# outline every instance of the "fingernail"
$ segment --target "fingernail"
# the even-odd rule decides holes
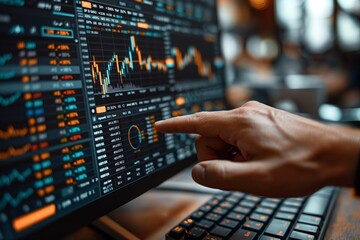
[[[192,171],[193,177],[195,181],[201,181],[201,182],[205,181],[205,169],[202,165],[198,164],[194,166]]]

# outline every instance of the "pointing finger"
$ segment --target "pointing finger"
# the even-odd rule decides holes
[[[155,127],[158,131],[166,133],[194,133],[199,134],[205,136],[212,137],[219,136],[220,132],[223,132],[226,127],[230,125],[229,112],[227,111],[220,111],[216,112],[202,112],[190,115],[177,117],[162,121],[156,122]]]

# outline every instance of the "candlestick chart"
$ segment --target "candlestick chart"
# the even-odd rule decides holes
[[[91,37],[92,41],[89,41],[89,46],[92,79],[96,93],[105,94],[129,90],[139,89],[149,87],[166,85],[168,83],[167,72],[168,67],[171,62],[166,58],[163,44],[163,40],[159,38],[129,35],[124,36],[122,35],[115,38],[119,41],[107,41],[105,36],[100,42],[95,35]]]
[[[149,48],[149,44],[144,44],[145,48],[138,43],[139,37],[132,35],[128,37],[128,46],[122,45],[121,51],[115,48],[115,44],[111,46],[107,46],[107,49],[103,49],[101,54],[91,55],[91,74],[93,83],[97,93],[104,94],[127,90],[137,89],[167,84],[167,71],[174,68],[178,76],[175,80],[180,80],[184,79],[183,74],[187,76],[190,74],[196,79],[214,81],[216,78],[216,64],[220,60],[213,57],[212,49],[204,47],[200,50],[198,46],[193,45],[193,42],[187,42],[185,47],[183,47],[184,43],[171,47],[169,55],[162,54],[158,54],[165,51],[153,51],[157,58],[153,57],[153,53],[147,53]],[[106,56],[105,52],[109,52],[109,49],[114,49],[108,56],[101,59],[101,56]],[[211,56],[207,57],[209,50]]]

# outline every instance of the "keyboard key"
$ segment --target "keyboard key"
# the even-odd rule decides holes
[[[263,222],[267,222],[269,218],[268,216],[263,214],[254,213],[250,215],[250,219],[253,220]]]
[[[315,239],[315,236],[310,234],[300,232],[296,231],[293,231],[290,236],[290,239],[299,240],[311,240]]]
[[[255,239],[256,235],[256,233],[254,232],[242,229],[238,229],[230,238],[229,240],[251,240]]]
[[[219,207],[215,207],[212,212],[217,214],[222,215],[226,214],[226,213],[230,210],[225,208]]]
[[[255,207],[256,203],[251,201],[243,200],[239,203],[239,206],[246,207],[251,209]]]
[[[304,214],[302,214],[299,219],[298,222],[305,223],[313,225],[319,226],[320,222],[321,222],[321,218],[319,217],[312,216]]]
[[[232,195],[230,196],[226,199],[226,200],[230,202],[235,204],[239,202],[241,198],[240,197],[236,197]]]
[[[320,196],[329,197],[332,193],[334,189],[333,187],[326,187],[321,189],[315,193],[314,192],[315,197],[316,195]]]
[[[192,218],[188,218],[184,220],[179,224],[188,229],[192,227],[194,225],[194,221]]]
[[[246,195],[244,193],[238,192],[233,192],[232,196],[240,198],[242,198]]]
[[[206,233],[205,230],[197,227],[193,227],[192,229],[191,227],[191,231],[190,229],[187,234],[186,239],[196,240],[201,239],[205,236]]]
[[[311,215],[314,215],[322,217],[325,213],[329,200],[328,198],[319,197],[315,196],[317,197],[310,197],[307,202],[303,211],[303,213]]]
[[[235,208],[234,207],[233,211],[239,213],[241,213],[247,215],[250,213],[251,209],[245,207],[239,206]]]
[[[212,208],[213,207],[209,204],[204,204],[206,205],[202,205],[199,209],[200,211],[207,212],[211,210]]]
[[[256,196],[249,195],[245,197],[246,200],[258,203],[259,201],[260,203],[261,198]]]
[[[200,219],[204,216],[204,212],[200,211],[196,211],[191,214],[191,218],[196,219]]]
[[[302,204],[302,202],[294,199],[287,199],[283,202],[283,206],[284,205],[292,207],[297,207],[297,208],[301,206]]]
[[[295,229],[302,232],[308,232],[306,233],[316,234],[318,230],[318,227],[316,226],[310,225],[308,224],[298,223],[295,225]]]
[[[272,214],[274,210],[270,208],[259,207],[255,209],[255,212],[258,213],[263,214],[270,215]]]
[[[216,198],[213,198],[209,200],[206,204],[207,204],[213,207],[219,204],[220,202],[220,200]]]
[[[257,231],[257,232],[261,230],[262,229],[264,225],[263,223],[251,220],[247,220],[243,225],[243,227],[248,229]]]
[[[224,219],[220,222],[219,226],[220,224],[221,226],[233,229],[237,227],[240,223],[241,222],[229,219]]]
[[[267,201],[264,201],[260,203],[260,206],[267,208],[276,208],[278,204],[278,203],[271,202]]]
[[[225,201],[221,203],[220,206],[221,207],[227,209],[229,209],[233,207],[234,205],[235,204],[228,201]]]
[[[214,222],[203,219],[204,220],[200,220],[202,221],[196,223],[196,225],[204,229],[208,230],[213,227],[214,223]]]
[[[276,203],[280,203],[281,201],[281,199],[273,198],[265,198],[264,201],[266,201]]]
[[[229,235],[232,230],[231,229],[219,226],[214,227],[210,232],[213,235],[219,236],[225,238]]]
[[[218,214],[212,213],[207,214],[205,217],[208,221],[209,220],[216,222],[220,220],[222,216]]]
[[[170,236],[176,239],[179,239],[185,235],[186,231],[186,229],[185,228],[180,226],[177,226],[173,228],[170,232]]]
[[[223,240],[223,238],[211,235],[209,235],[204,238],[202,239],[205,240]]]
[[[302,203],[303,203],[305,199],[304,197],[300,197],[296,198],[288,198],[289,200],[296,201]]]
[[[287,213],[277,212],[275,216],[275,218],[286,220],[288,220],[293,221],[295,217],[295,214],[289,213]]]
[[[260,240],[281,240],[281,239],[274,237],[264,235],[264,236],[261,237]]]
[[[233,212],[230,212],[226,217],[230,219],[232,219],[238,221],[243,221],[245,217],[245,215]]]
[[[290,226],[290,222],[288,221],[276,219],[272,219],[270,223],[267,228],[266,227],[265,233],[272,235],[274,235],[280,237],[284,237],[284,236],[288,230],[289,226]]]
[[[220,200],[220,201],[224,199],[225,197],[225,195],[221,194],[219,195],[215,195],[214,198]]]
[[[281,206],[279,210],[281,212],[291,213],[296,214],[298,212],[298,208],[283,206]]]

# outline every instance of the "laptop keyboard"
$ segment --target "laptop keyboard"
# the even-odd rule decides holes
[[[185,240],[189,239],[214,240],[226,239],[235,240],[245,240],[259,239],[263,240],[292,239],[302,239],[307,240],[318,239],[322,239],[325,233],[327,224],[333,207],[338,190],[334,187],[326,187],[310,196],[303,198],[295,198],[279,199],[259,197],[238,192],[223,192],[214,196],[208,201],[181,222],[165,235],[167,240]]]

